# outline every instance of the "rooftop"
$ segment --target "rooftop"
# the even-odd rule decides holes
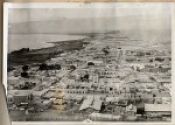
[[[145,104],[145,111],[150,112],[148,111],[153,112],[151,111],[158,112],[171,112],[171,105],[169,104]]]

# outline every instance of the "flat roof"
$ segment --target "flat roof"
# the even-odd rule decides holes
[[[150,111],[151,113],[151,111],[158,112],[171,112],[171,105],[169,104],[145,104],[145,111],[148,111],[146,112]]]

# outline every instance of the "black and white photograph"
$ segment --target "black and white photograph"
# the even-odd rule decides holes
[[[109,122],[113,123],[140,122],[150,122],[171,123],[172,119],[172,83],[171,79],[172,75],[172,21],[171,4],[163,3],[116,3],[112,4],[108,3],[90,3],[85,4],[81,3],[51,4],[23,4],[9,5],[7,4],[5,9],[6,19],[6,33],[5,37],[6,53],[6,77],[7,100],[8,111],[12,121],[23,122],[53,121],[56,122]]]

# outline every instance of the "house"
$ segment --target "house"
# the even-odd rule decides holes
[[[127,115],[131,115],[132,116],[136,115],[137,109],[137,107],[135,105],[131,104],[127,106],[126,107],[126,111]]]
[[[74,95],[70,94],[66,94],[63,99],[64,99],[65,103],[66,102],[72,101],[78,104],[82,103],[83,99],[84,96],[80,94]]]
[[[162,104],[171,104],[171,97],[162,97]]]
[[[101,109],[102,103],[102,99],[101,101],[100,97],[95,96],[92,104],[92,108],[97,111],[100,111]]]
[[[10,105],[14,103],[14,99],[13,96],[8,94],[7,97],[7,104]]]
[[[90,75],[90,79],[89,77],[90,81],[92,81],[92,83],[98,83],[99,81],[99,76],[97,75]]]
[[[35,91],[34,94],[35,96],[39,96],[40,94],[40,98],[42,95],[42,98],[47,99],[49,99],[53,97],[55,93],[54,91],[48,90],[47,92],[43,93],[42,93],[39,91]],[[43,91],[43,90],[42,89],[42,91]]]
[[[49,106],[50,108],[53,102],[52,100],[46,100],[42,101],[42,102],[40,106],[41,108],[45,110],[49,109]]]
[[[145,68],[144,64],[131,63],[130,65],[129,63],[130,67],[131,67],[135,70],[141,70]]]
[[[32,92],[31,90],[19,90],[15,91],[14,89],[15,93],[14,91],[13,96],[14,100],[13,98],[14,102],[14,104],[19,105],[25,105],[29,104],[32,100],[32,95],[33,97]]]
[[[87,90],[86,89],[82,89],[78,88],[80,89],[67,89],[64,91],[68,94],[83,94],[87,93]]]
[[[108,103],[118,103],[120,98],[118,97],[106,97],[105,102]]]
[[[63,90],[61,89],[57,89],[55,92],[53,97],[59,99],[63,99],[63,98],[65,95]]]
[[[18,85],[16,84],[20,83],[21,79],[20,81],[20,77],[17,77],[11,76],[9,77],[8,78],[8,82],[7,80],[9,86],[10,85]]]
[[[100,66],[104,64],[103,61],[99,60],[92,60],[87,62],[89,63],[87,64],[92,63],[97,66]]]
[[[57,110],[58,111],[65,111],[65,105],[52,105],[52,108]]]
[[[64,111],[65,109],[65,104],[64,106],[65,101],[62,94],[64,93],[56,91],[55,94],[55,99],[53,101],[52,107],[55,109],[60,111]]]
[[[170,84],[171,82],[171,78],[170,77],[168,78],[169,77],[165,78],[160,77],[156,78],[157,82],[163,85],[166,84]]]
[[[58,105],[62,105],[64,103],[64,99],[55,99],[53,102],[53,104]]]
[[[33,91],[33,96],[40,97],[42,97],[50,90],[46,89],[42,89],[44,90],[37,91]]]
[[[90,107],[93,101],[93,96],[87,96],[86,100],[85,98],[79,110],[82,111],[80,110],[84,110]]]
[[[100,111],[101,109],[102,103],[102,99],[101,101],[100,97],[97,97],[89,96],[83,101],[82,105],[81,105],[79,110],[82,111],[86,110],[87,111]]]

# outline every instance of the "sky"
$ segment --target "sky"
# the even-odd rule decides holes
[[[93,4],[88,5],[84,4],[80,6],[74,6],[68,7],[70,6],[62,7],[58,6],[58,9],[54,6],[53,8],[47,7],[46,8],[41,6],[41,7],[36,8],[31,6],[28,6],[24,8],[19,8],[9,9],[9,22],[12,23],[16,23],[32,21],[40,21],[57,20],[61,18],[72,18],[70,19],[79,18],[87,18],[114,17],[133,16],[139,16],[143,19],[141,20],[148,19],[152,20],[157,19],[162,19],[161,15],[162,16],[163,16],[165,20],[170,14],[170,5],[168,4],[148,4],[142,3],[144,4],[113,4],[115,5],[107,4],[103,4],[99,6],[96,6]]]
[[[124,32],[128,35],[136,39],[153,40],[167,40],[167,41],[171,39],[171,11],[170,4],[156,3],[157,4],[145,3],[137,3],[133,4],[126,3],[120,4],[81,4],[61,6],[57,4],[52,6],[50,4],[49,6],[43,5],[39,6],[35,5],[27,5],[13,8],[9,8],[8,14],[9,22],[9,33],[12,34],[61,34],[84,33],[101,32],[105,32],[117,30],[120,30]]]

